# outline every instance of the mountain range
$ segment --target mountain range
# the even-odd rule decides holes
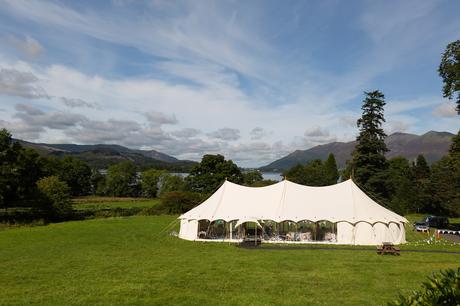
[[[153,150],[145,150],[131,149],[119,145],[111,144],[80,145],[74,144],[56,144],[34,143],[16,139],[23,147],[35,149],[40,155],[60,157],[67,156],[72,156],[80,159],[86,162],[92,167],[100,169],[104,169],[113,164],[123,161],[131,161],[141,167],[153,167],[161,169],[166,169],[175,171],[188,172],[196,162],[185,160],[181,160],[166,154]]]
[[[174,171],[188,172],[196,162],[185,160],[180,160],[174,157],[155,150],[147,150],[131,149],[120,145],[112,144],[79,145],[75,144],[57,144],[35,143],[14,139],[25,147],[32,148],[42,155],[59,157],[72,156],[87,162],[93,168],[104,169],[113,164],[126,160],[131,161],[142,168],[154,167],[160,169],[166,169]],[[387,158],[402,156],[413,161],[419,154],[423,154],[429,163],[439,160],[443,156],[447,154],[454,133],[430,131],[422,135],[403,133],[395,133],[388,136],[385,141],[389,150]],[[334,154],[339,168],[343,168],[347,160],[351,159],[357,141],[349,142],[334,142],[316,146],[306,150],[297,150],[265,166],[259,168],[259,170],[276,172],[285,170],[299,163],[304,164],[315,159],[325,160],[330,153]]]
[[[418,154],[423,154],[427,161],[431,163],[438,160],[448,152],[454,134],[447,132],[441,132],[431,131],[422,135],[418,135],[405,133],[395,133],[388,136],[385,141],[389,150],[386,155],[387,158],[401,156],[414,161]],[[330,153],[334,154],[339,168],[343,168],[347,160],[352,159],[352,153],[355,149],[356,141],[349,142],[334,142],[316,146],[306,150],[297,150],[280,159],[260,168],[261,171],[283,171],[299,163],[304,164],[312,160],[317,159],[325,160]]]

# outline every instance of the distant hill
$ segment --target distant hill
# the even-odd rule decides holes
[[[404,133],[396,133],[389,135],[385,141],[390,151],[386,154],[387,158],[402,156],[410,160],[414,160],[419,154],[423,154],[429,163],[439,160],[443,156],[447,154],[453,134],[446,132],[441,132],[431,131],[419,136],[419,135]],[[340,168],[344,168],[346,160],[352,159],[351,155],[354,150],[357,141],[350,142],[335,142],[323,145],[316,146],[306,150],[297,150],[290,154],[259,169],[263,171],[283,171],[299,163],[304,164],[314,159],[320,159],[325,160],[329,153],[333,153]]]
[[[142,150],[130,149],[119,145],[109,144],[84,145],[70,144],[56,144],[34,143],[21,140],[14,140],[21,143],[24,147],[33,148],[40,154],[44,156],[53,156],[58,157],[69,156],[73,156],[86,162],[92,167],[100,169],[104,169],[113,164],[122,161],[128,160],[143,168],[152,167],[171,170],[188,172],[196,162],[184,160],[179,160],[176,158],[154,150]]]

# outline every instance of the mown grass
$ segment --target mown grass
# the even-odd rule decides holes
[[[99,219],[69,222],[39,227],[14,228],[0,232],[0,305],[170,305],[174,304],[191,305],[241,304],[252,305],[282,304],[287,305],[382,305],[397,297],[398,293],[407,293],[416,288],[432,273],[441,269],[459,267],[460,254],[404,253],[400,256],[379,256],[373,251],[300,249],[292,250],[242,249],[230,244],[189,242],[167,235],[157,235],[176,218],[169,216],[133,216],[135,217]]]

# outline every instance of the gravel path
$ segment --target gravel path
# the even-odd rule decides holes
[[[441,234],[441,237],[453,242],[460,243],[460,235],[445,234]]]

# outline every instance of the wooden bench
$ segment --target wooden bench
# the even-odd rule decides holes
[[[388,242],[383,242],[381,246],[377,248],[377,254],[383,255],[387,254],[396,255],[400,256],[400,249],[394,246],[392,243]]]

